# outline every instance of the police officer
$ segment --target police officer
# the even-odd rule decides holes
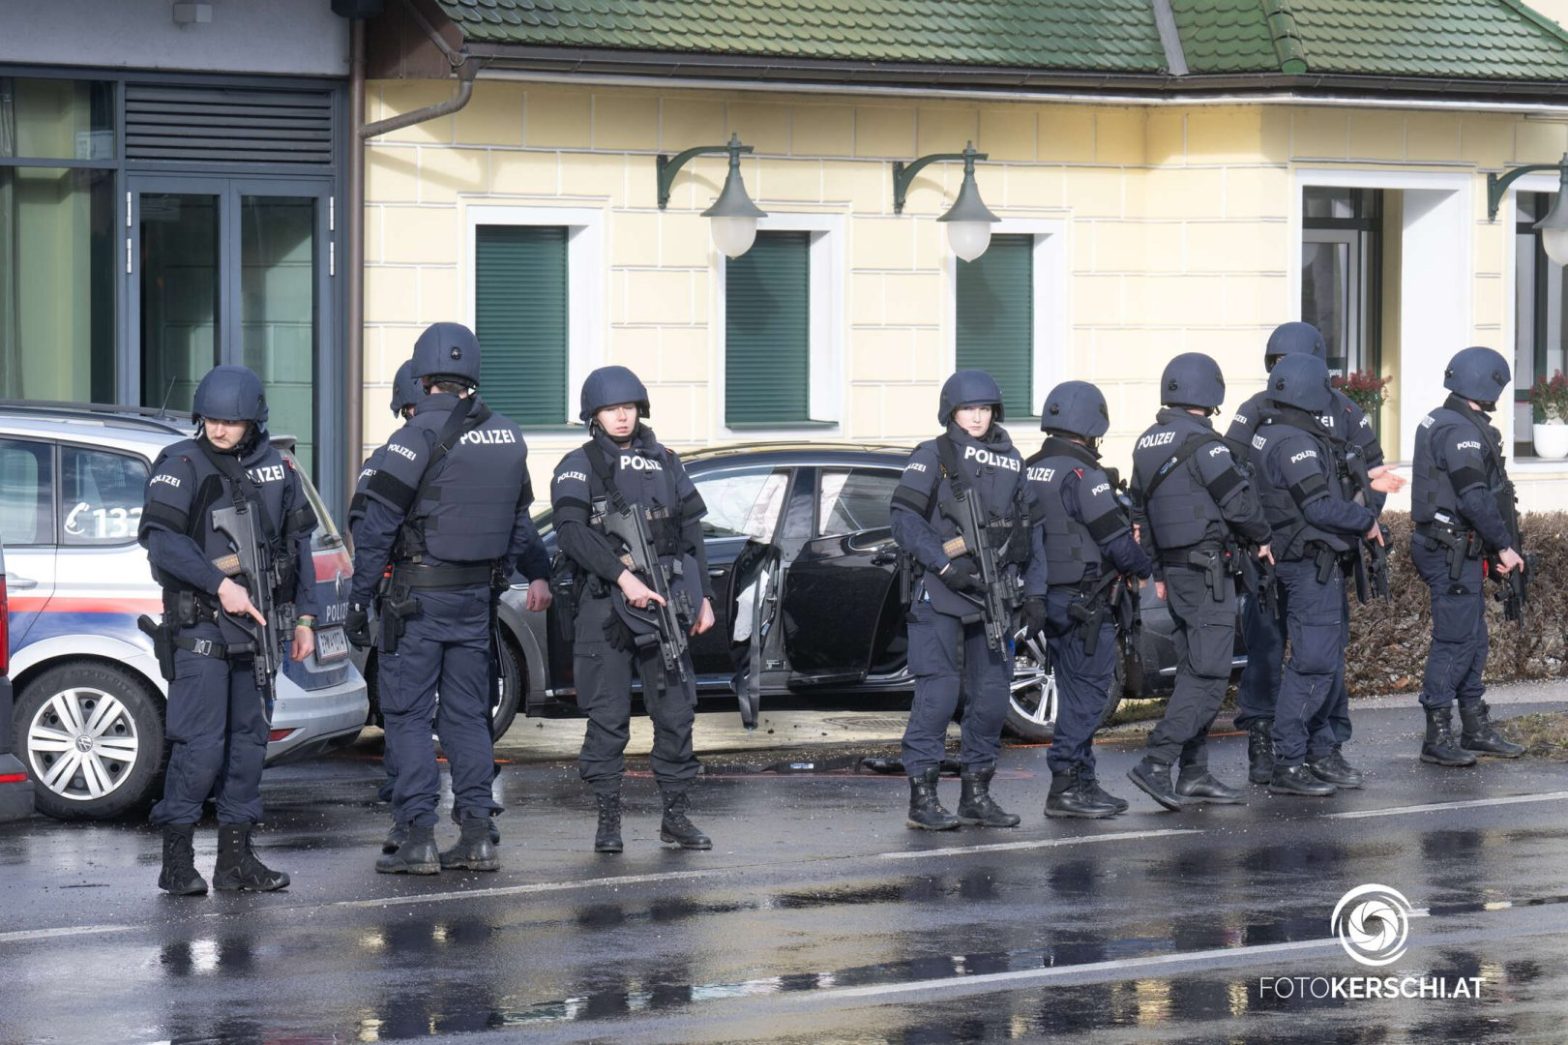
[[[1176,810],[1198,802],[1238,803],[1241,794],[1213,777],[1207,767],[1207,734],[1227,689],[1233,652],[1236,609],[1235,573],[1248,553],[1270,561],[1271,531],[1251,486],[1236,464],[1230,449],[1214,430],[1210,418],[1224,400],[1225,382],[1217,362],[1202,353],[1184,353],[1171,360],[1162,374],[1160,388],[1163,408],[1135,445],[1132,493],[1135,511],[1156,554],[1156,594],[1166,600],[1177,629],[1179,658],[1175,686],[1163,717],[1150,735],[1144,759],[1128,773],[1132,782],[1165,808]],[[1174,788],[1169,767],[1179,761],[1180,768]]]
[[[266,625],[250,597],[256,578],[229,578],[213,562],[236,550],[214,526],[213,513],[242,501],[262,510],[262,527],[284,580],[271,592],[275,605],[292,604],[297,615],[290,656],[300,662],[313,653],[316,606],[310,540],[317,521],[293,467],[271,444],[265,428],[268,410],[260,378],[243,366],[216,366],[198,383],[192,417],[200,425],[196,438],[169,445],[154,463],[138,535],[164,594],[164,626],[174,648],[165,725],[171,743],[162,798],[152,809],[151,821],[163,828],[163,860],[158,887],[176,895],[204,895],[208,885],[195,869],[192,838],[206,798],[216,798],[220,846],[212,885],[219,890],[272,891],[289,885],[289,875],[263,865],[252,848],[251,833],[263,816],[259,785],[268,741],[270,708],[265,707],[254,677],[254,633],[235,621]]]
[[[1096,385],[1070,380],[1050,391],[1042,410],[1041,429],[1048,434],[1040,450],[1026,462],[1026,476],[1043,516],[1048,591],[1046,633],[1059,699],[1059,708],[1048,760],[1053,777],[1045,807],[1046,816],[1104,818],[1127,810],[1126,801],[1106,793],[1096,781],[1092,739],[1114,680],[1117,647],[1110,589],[1124,576],[1150,577],[1153,565],[1135,538],[1129,515],[1119,499],[1115,478],[1102,467],[1096,446],[1109,427],[1107,403]]]
[[[542,542],[533,542],[518,563],[518,569],[529,583],[525,603],[529,612],[543,612],[553,601],[549,585],[549,559]],[[410,359],[401,364],[395,374],[390,406],[393,416],[406,422],[425,393],[424,387],[413,375],[414,361]],[[362,465],[348,511],[348,522],[351,530],[363,516],[367,484],[380,468],[382,459],[387,452],[387,443],[374,450]],[[378,802],[392,803],[396,776],[395,749],[388,744],[384,749],[383,766],[386,775],[378,791]],[[383,853],[394,853],[407,837],[407,827],[395,820],[383,845]],[[493,816],[489,822],[489,832],[492,843],[499,843],[499,831]],[[499,646],[492,648],[492,657],[501,655]],[[377,601],[382,593],[378,586]]]
[[[1022,458],[999,423],[1003,418],[1002,396],[994,379],[982,370],[958,370],[942,385],[938,416],[945,433],[921,444],[912,452],[891,502],[892,535],[901,549],[913,559],[918,573],[908,617],[909,668],[915,676],[914,699],[901,749],[911,788],[907,827],[943,831],[964,824],[992,827],[1015,827],[1020,818],[1001,809],[989,794],[1008,704],[1012,671],[1011,648],[991,649],[979,608],[984,591],[976,558],[967,551],[950,557],[943,544],[958,535],[956,494],[979,497],[1001,568],[1009,577],[1023,576],[1024,615],[1031,634],[1045,627],[1046,574],[1041,519],[1022,472]],[[956,818],[939,803],[937,787],[947,728],[957,710],[961,690],[967,698],[962,719],[961,796]],[[1004,625],[1011,639],[1011,620]]]
[[[1349,636],[1345,576],[1357,551],[1357,542],[1376,533],[1376,510],[1352,500],[1336,475],[1334,455],[1338,452],[1319,419],[1334,406],[1326,364],[1314,356],[1294,353],[1281,359],[1269,376],[1267,392],[1271,406],[1253,438],[1253,457],[1261,499],[1275,535],[1278,580],[1285,593],[1283,607],[1290,654],[1284,665],[1272,730],[1275,762],[1268,788],[1274,795],[1327,796],[1341,787],[1360,787],[1361,775],[1346,764],[1338,749],[1343,740],[1332,724],[1344,675],[1344,654]]]
[[[430,325],[415,343],[412,372],[426,390],[408,423],[388,440],[377,471],[365,483],[364,513],[355,527],[355,569],[346,631],[357,645],[369,645],[368,609],[389,563],[393,570],[379,617],[378,690],[387,738],[397,770],[393,819],[408,832],[401,846],[377,860],[377,872],[431,874],[448,867],[492,872],[500,865],[489,835],[489,819],[500,810],[492,798],[493,760],[489,715],[492,692],[492,593],[497,575],[505,576],[539,539],[527,512],[532,500],[523,438],[515,423],[489,409],[475,392],[481,371],[479,342],[464,325],[444,322]],[[450,767],[460,841],[438,855],[434,839],[439,779],[429,727],[433,716]]]
[[[1445,766],[1472,766],[1476,752],[1514,759],[1525,749],[1500,735],[1490,721],[1482,681],[1489,645],[1485,615],[1483,550],[1490,558],[1491,569],[1504,575],[1526,568],[1509,521],[1514,515],[1513,490],[1505,469],[1500,435],[1489,420],[1511,378],[1509,364],[1492,348],[1469,347],[1456,354],[1446,368],[1444,385],[1452,394],[1421,421],[1415,436],[1412,500],[1412,560],[1431,593],[1432,639],[1420,700],[1427,720],[1420,760]],[[1457,746],[1452,735],[1451,708],[1457,697],[1463,731]]]
[[[627,508],[644,513],[660,561],[677,576],[695,618],[684,622],[693,635],[705,633],[715,621],[701,521],[707,510],[675,452],[663,446],[642,419],[650,416],[649,394],[640,379],[624,366],[607,366],[589,373],[580,393],[580,417],[589,427],[591,439],[561,460],[552,480],[552,503],[559,546],[573,565],[581,598],[577,607],[574,634],[574,668],[579,704],[589,717],[580,754],[580,776],[593,790],[598,816],[594,850],[603,853],[621,853],[621,792],[629,730],[633,675],[640,677],[655,736],[650,760],[662,797],[661,841],[687,849],[710,850],[712,843],[688,818],[689,790],[700,770],[691,741],[697,695],[689,651],[683,656],[683,677],[666,672],[659,643],[636,641],[657,631],[640,611],[667,602],[620,558],[626,550],[602,529],[604,512]]]
[[[1248,732],[1249,778],[1253,783],[1268,784],[1273,772],[1272,725],[1281,677],[1284,648],[1284,613],[1269,612],[1258,597],[1247,599],[1243,608],[1243,628],[1248,657],[1239,682],[1235,726]],[[1382,448],[1373,425],[1360,406],[1338,389],[1332,390],[1332,407],[1318,419],[1335,451],[1335,466],[1342,479],[1364,474],[1368,484],[1366,502],[1380,513],[1386,494],[1401,490],[1406,483],[1386,466]],[[1285,355],[1303,353],[1327,361],[1327,345],[1315,325],[1291,321],[1275,328],[1265,348],[1266,373]],[[1247,400],[1234,414],[1226,435],[1236,460],[1251,466],[1251,439],[1270,407],[1266,387]],[[1331,718],[1339,746],[1350,740],[1351,726],[1348,709],[1348,689],[1339,673]],[[1336,766],[1339,786],[1354,786],[1358,773],[1347,765]],[[1275,603],[1283,608],[1283,586],[1275,582]],[[1375,540],[1382,543],[1381,529]],[[1342,764],[1342,754],[1333,760]]]

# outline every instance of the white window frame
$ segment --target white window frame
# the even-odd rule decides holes
[[[1504,267],[1503,284],[1506,297],[1503,342],[1509,348],[1505,355],[1514,369],[1514,348],[1518,334],[1517,327],[1518,273],[1514,239],[1519,218],[1517,194],[1521,192],[1558,193],[1561,187],[1559,175],[1553,171],[1522,176],[1510,185],[1500,204],[1497,222],[1507,230],[1507,246],[1504,252]],[[1567,470],[1563,461],[1538,458],[1533,455],[1514,457],[1515,443],[1529,443],[1534,435],[1529,427],[1520,429],[1514,401],[1515,387],[1511,384],[1506,394],[1509,398],[1509,410],[1500,410],[1493,420],[1506,420],[1512,427],[1504,432],[1504,446],[1510,467],[1526,473],[1533,471],[1560,474]],[[1527,405],[1523,412],[1527,418],[1532,416]]]
[[[728,260],[714,248],[715,274],[713,312],[713,339],[710,400],[717,438],[748,440],[798,439],[804,436],[830,436],[842,434],[845,375],[845,219],[843,215],[811,213],[774,213],[758,220],[758,231],[809,232],[808,259],[809,306],[808,409],[811,422],[803,425],[781,425],[776,428],[729,428],[726,411],[727,272]]]
[[[469,204],[465,209],[464,288],[468,326],[475,327],[477,306],[477,229],[481,226],[555,226],[568,228],[568,355],[567,388],[560,426],[578,425],[576,393],[592,370],[604,363],[607,314],[605,307],[607,274],[603,210],[585,208],[555,208]],[[551,431],[555,425],[525,427],[525,431]]]
[[[1034,239],[1032,262],[1033,305],[1030,415],[1023,418],[1007,417],[1007,424],[1036,419],[1048,393],[1069,369],[1067,365],[1071,326],[1067,260],[1067,221],[1054,219],[1004,218],[993,226],[993,235],[1032,235]],[[956,315],[958,259],[946,245],[944,233],[944,284],[946,288],[944,311],[946,373],[957,369],[956,350],[957,319]]]

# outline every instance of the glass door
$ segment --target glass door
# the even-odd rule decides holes
[[[171,414],[189,413],[196,384],[211,366],[222,363],[247,365],[261,377],[268,396],[271,433],[295,436],[299,461],[322,483],[318,469],[330,461],[317,451],[336,411],[319,409],[337,394],[326,345],[331,331],[329,280],[332,276],[330,187],[307,182],[138,176],[131,179],[131,238],[126,259],[132,327],[139,339],[134,351],[138,402],[151,407],[166,405]]]

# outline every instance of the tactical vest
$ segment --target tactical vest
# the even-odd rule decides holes
[[[1343,536],[1319,529],[1308,522],[1297,500],[1298,491],[1276,485],[1267,466],[1272,455],[1288,433],[1306,435],[1317,450],[1320,459],[1330,463],[1332,477],[1325,481],[1329,496],[1337,500],[1349,500],[1339,482],[1333,463],[1336,451],[1325,430],[1320,426],[1297,423],[1277,413],[1272,413],[1259,428],[1253,441],[1257,464],[1255,481],[1260,502],[1274,535],[1272,549],[1277,559],[1296,560],[1308,557],[1306,543],[1313,542],[1325,545],[1341,553],[1352,547]]]
[[[1142,498],[1153,541],[1160,552],[1170,552],[1210,542],[1223,542],[1229,529],[1212,494],[1203,483],[1194,458],[1197,448],[1210,442],[1223,444],[1222,436],[1190,414],[1162,411],[1167,416],[1146,431],[1135,445],[1133,457],[1137,489],[1134,496]],[[1168,467],[1164,477],[1154,486],[1156,478]],[[1184,457],[1171,466],[1172,461],[1185,453]],[[1152,497],[1145,493],[1153,486]]]
[[[1481,443],[1485,465],[1484,481],[1489,495],[1496,498],[1507,481],[1500,461],[1501,453],[1494,430],[1473,411],[1446,403],[1424,417],[1416,430],[1412,469],[1411,518],[1415,524],[1432,523],[1440,511],[1455,519],[1460,518],[1460,503],[1454,475],[1439,467],[1432,447],[1434,441],[1455,427],[1468,439],[1473,432],[1475,440]],[[1475,480],[1463,476],[1467,487]]]
[[[1080,484],[1099,477],[1098,465],[1061,447],[1061,441],[1053,439],[1026,462],[1026,477],[1034,489],[1037,503],[1043,513],[1048,582],[1052,585],[1074,584],[1103,572],[1103,557],[1088,525],[1071,517],[1063,500],[1065,478],[1076,470],[1085,472]]]
[[[446,563],[492,562],[506,555],[527,481],[526,446],[520,429],[505,416],[487,411],[476,398],[472,411],[489,414],[476,424],[464,430],[441,459],[427,465],[427,474],[421,477],[420,491],[409,511],[400,539],[399,559],[418,559],[427,554]],[[406,426],[426,431],[432,454],[451,412],[432,410],[413,414]]]
[[[928,443],[940,462],[940,475],[925,516],[944,542],[958,535],[958,526],[940,507],[954,498],[952,476],[956,473],[969,489],[978,493],[986,511],[993,547],[1001,550],[1000,558],[1005,563],[1021,565],[1028,561],[1030,553],[1028,529],[1030,521],[1025,506],[1026,489],[1021,454],[1014,448],[998,451],[979,445],[962,445],[945,435]]]
[[[592,525],[602,518],[613,487],[625,504],[639,506],[647,513],[650,531],[661,560],[673,559],[681,554],[682,506],[677,486],[672,452],[656,442],[647,447],[636,441],[624,450],[608,440],[596,437],[583,445],[581,451],[586,460],[592,506]]]

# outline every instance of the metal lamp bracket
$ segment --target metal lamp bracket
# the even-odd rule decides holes
[[[1566,172],[1564,177],[1568,177],[1568,155],[1563,161],[1553,164],[1536,164],[1515,168],[1501,175],[1489,173],[1487,177],[1488,221],[1495,221],[1504,195],[1509,187],[1517,180],[1526,174],[1550,171]]]
[[[674,179],[682,167],[691,160],[701,155],[728,154],[733,158],[753,152],[753,147],[741,144],[737,134],[733,134],[728,145],[694,147],[676,154],[673,158],[661,153],[656,159],[658,203],[659,209],[665,209],[669,200]]]
[[[922,169],[935,162],[960,161],[965,162],[965,174],[973,174],[974,162],[989,159],[987,154],[976,152],[971,141],[962,153],[941,153],[924,156],[909,162],[895,161],[893,165],[894,208],[896,214],[901,214],[906,201],[909,186]]]

